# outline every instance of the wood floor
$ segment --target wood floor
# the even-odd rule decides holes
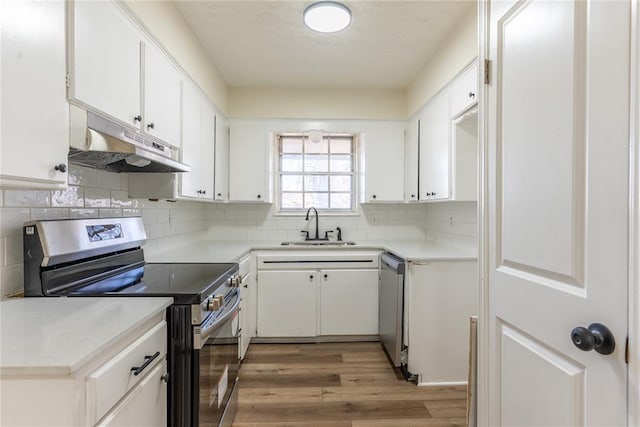
[[[419,387],[405,381],[390,364],[379,343],[320,343],[316,344],[251,344],[240,371],[239,394],[239,406],[233,427],[297,426],[304,427],[378,427],[415,426],[446,427],[466,425],[466,387]]]

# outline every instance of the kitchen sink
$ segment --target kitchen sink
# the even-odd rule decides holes
[[[333,246],[331,247],[340,246],[349,246],[356,245],[356,243],[352,241],[315,241],[290,241],[282,242],[280,246]]]

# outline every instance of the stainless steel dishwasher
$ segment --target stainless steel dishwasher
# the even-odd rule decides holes
[[[380,339],[387,353],[395,366],[400,367],[407,364],[402,358],[403,344],[403,319],[404,297],[404,284],[405,264],[404,260],[388,253],[381,254],[381,272],[379,284],[379,333]]]

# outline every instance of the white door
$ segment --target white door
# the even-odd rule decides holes
[[[488,88],[488,234],[489,248],[487,262],[489,298],[489,426],[626,426],[626,386],[625,341],[627,333],[629,102],[629,71],[630,3],[623,1],[555,1],[534,0],[490,2],[489,58],[491,62],[491,82]],[[572,342],[572,330],[578,326],[587,327],[594,322],[606,325],[615,337],[615,350],[609,355],[580,350]]]

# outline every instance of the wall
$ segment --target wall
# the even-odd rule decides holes
[[[477,202],[441,202],[427,204],[425,212],[426,219],[425,224],[425,232],[428,239],[463,239],[476,241],[478,237],[478,221]]]
[[[65,190],[0,190],[0,297],[22,290],[23,282],[23,265],[22,226],[24,222],[43,219],[89,218],[105,217],[142,216],[148,236],[147,247],[166,244],[175,244],[192,237],[197,233],[206,229],[204,204],[191,202],[151,202],[147,200],[132,200],[128,198],[128,184],[127,175],[112,173],[69,165],[69,187]]]
[[[302,240],[301,230],[315,231],[315,220],[305,221],[304,216],[275,216],[275,206],[268,206],[257,204],[212,204],[207,207],[205,217],[209,224],[208,237],[215,240],[244,241],[275,241]],[[358,242],[388,240],[417,240],[425,238],[426,205],[422,204],[369,204],[360,206],[360,214],[356,216],[328,216],[320,214],[319,228],[322,236],[325,230],[334,230],[339,226],[342,230],[343,240],[353,240]],[[334,231],[333,238],[337,237]]]
[[[405,120],[407,116],[404,90],[368,89],[342,88],[250,88],[230,87],[229,92],[229,116],[235,118],[268,118],[359,119]]]
[[[228,114],[228,89],[226,84],[190,28],[173,3],[168,1],[125,0],[125,4],[132,13],[137,16],[146,28],[173,57],[210,98],[223,113]]]
[[[411,116],[478,55],[477,9],[473,8],[451,32],[421,71],[413,82],[406,90],[406,105],[407,117]]]

